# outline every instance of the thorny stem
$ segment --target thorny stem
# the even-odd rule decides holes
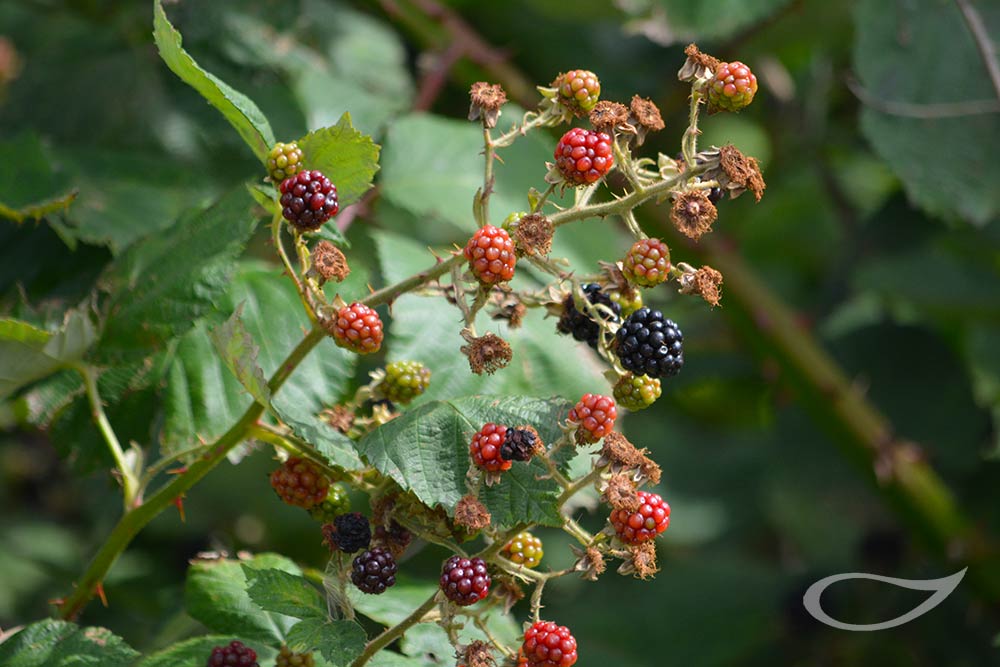
[[[573,481],[572,483],[565,487],[563,492],[557,500],[557,507],[562,508],[570,498],[581,490],[594,483],[599,479],[605,468],[595,468],[587,474]]]
[[[81,363],[73,367],[83,378],[87,397],[90,404],[93,419],[108,446],[120,475],[123,489],[124,510],[127,514],[135,505],[138,500],[139,486],[138,480],[133,471],[126,460],[124,452],[111,424],[106,415],[97,385],[97,373],[92,366]]]
[[[479,615],[473,616],[473,621],[476,626],[487,638],[494,647],[503,653],[506,658],[515,659],[515,653],[509,649],[493,635],[488,626]]]
[[[530,212],[535,213],[541,210],[541,209],[547,201],[549,197],[554,191],[556,187],[556,183],[551,183],[548,187],[533,204]]]
[[[282,239],[282,229],[284,224],[281,212],[276,212],[271,221],[272,232],[272,240],[283,267],[285,271],[294,283],[305,310],[312,322],[316,322],[317,318],[310,295],[292,265],[284,247]]]
[[[479,218],[478,222],[480,227],[484,226],[489,223],[489,198],[493,191],[494,177],[493,171],[495,156],[495,150],[490,131],[483,119],[483,125],[484,147],[484,175],[482,191],[479,196],[479,205],[475,209]]]
[[[427,613],[433,609],[437,602],[437,590],[408,616],[397,624],[388,628],[366,644],[365,648],[361,655],[351,663],[351,667],[363,667],[378,651],[387,646],[401,636],[412,626],[420,622]]]
[[[682,155],[689,170],[695,165],[694,161],[697,148],[697,138],[700,133],[698,126],[699,108],[702,98],[701,87],[697,81],[692,84],[692,91],[690,97],[689,120],[688,126],[682,138]]]

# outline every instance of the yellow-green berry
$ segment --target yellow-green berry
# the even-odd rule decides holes
[[[276,667],[314,667],[315,663],[312,653],[294,653],[286,646],[282,646],[276,661]]]
[[[348,493],[344,486],[340,484],[332,484],[329,489],[326,498],[320,503],[312,507],[309,511],[311,516],[323,523],[331,523],[336,516],[349,512],[351,504]]]
[[[749,105],[758,90],[756,77],[744,63],[737,61],[729,63],[720,63],[717,67],[712,78],[707,85],[708,108],[709,114],[721,111],[737,112]]]
[[[503,556],[513,562],[528,568],[534,568],[539,565],[544,554],[541,539],[526,531],[518,534],[509,542],[505,546],[502,551]]]
[[[267,170],[273,182],[278,183],[300,171],[304,157],[302,150],[298,147],[296,142],[285,143],[277,142],[268,154],[267,163]]]
[[[613,395],[618,404],[632,411],[642,410],[652,405],[661,394],[661,380],[643,375],[636,375],[629,372],[619,378],[613,389]]]
[[[430,384],[431,370],[418,361],[397,361],[387,365],[385,369],[385,377],[378,386],[379,391],[390,401],[404,405],[409,403],[424,392]]]
[[[557,78],[553,85],[558,91],[558,99],[560,103],[578,115],[589,113],[599,101],[601,89],[599,79],[593,72],[585,70],[571,70]]]
[[[616,290],[609,292],[610,299],[621,307],[621,317],[627,317],[644,306],[641,292],[637,289],[632,289],[630,296],[624,292]]]

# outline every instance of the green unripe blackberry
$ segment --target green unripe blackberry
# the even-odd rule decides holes
[[[312,517],[324,523],[330,523],[339,515],[349,512],[351,505],[348,493],[344,486],[340,484],[332,484],[329,489],[326,498],[320,503],[312,507],[309,512]]]
[[[502,554],[506,559],[529,568],[534,568],[539,565],[544,554],[541,540],[529,532],[525,531],[518,534],[503,547]]]
[[[405,405],[425,392],[429,384],[432,371],[418,361],[397,361],[389,364],[385,368],[385,377],[378,386],[379,391],[392,402]]]
[[[648,377],[644,375],[637,375],[629,372],[619,378],[613,389],[613,396],[618,404],[632,411],[642,410],[652,405],[661,394],[661,383],[659,379]]]
[[[631,291],[631,298],[621,291],[615,290],[608,293],[611,301],[619,305],[622,317],[627,317],[639,309],[643,307],[643,301],[641,292],[637,289]]]
[[[275,663],[276,667],[314,667],[315,663],[312,653],[297,653],[293,652],[286,646],[282,646]]]
[[[599,79],[593,72],[585,70],[573,70],[561,75],[553,83],[553,87],[558,88],[558,99],[560,103],[578,115],[589,113],[599,101],[601,89]]]
[[[285,143],[277,142],[268,154],[266,163],[268,172],[273,182],[278,183],[300,171],[304,157],[303,152],[295,142]]]

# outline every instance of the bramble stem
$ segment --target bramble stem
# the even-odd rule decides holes
[[[700,133],[698,126],[699,107],[702,97],[700,88],[696,82],[692,87],[690,99],[689,118],[689,122],[682,139],[682,154],[689,171],[694,165],[694,160],[697,149],[697,138]]]
[[[595,483],[600,477],[604,469],[595,467],[587,474],[575,480],[566,487],[560,496],[557,501],[557,507],[560,508],[574,495],[591,484]]]
[[[363,653],[351,663],[351,667],[363,667],[378,651],[387,646],[401,636],[412,626],[420,622],[423,618],[437,603],[437,590],[407,617],[394,626],[388,628],[366,644]]]
[[[479,217],[478,223],[480,227],[489,224],[489,199],[493,189],[494,176],[493,172],[495,153],[494,144],[491,138],[490,129],[487,127],[484,118],[483,125],[484,147],[484,177],[482,190],[479,196],[479,206],[473,208]]]
[[[278,255],[285,271],[293,281],[295,285],[301,301],[306,312],[312,322],[317,322],[317,317],[308,293],[306,289],[292,265],[284,247],[281,234],[283,225],[283,219],[281,213],[277,211],[272,218],[272,240]]]
[[[81,363],[73,367],[82,376],[93,419],[108,446],[121,477],[123,492],[124,509],[127,514],[136,503],[139,488],[138,480],[126,461],[123,449],[106,415],[97,385],[97,375],[95,369],[91,366]]]

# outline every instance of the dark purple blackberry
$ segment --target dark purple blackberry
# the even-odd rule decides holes
[[[282,216],[300,230],[309,231],[317,229],[327,220],[339,211],[339,206],[336,188],[330,180],[320,172],[315,170],[301,172],[282,181],[280,185]]]
[[[368,519],[361,513],[356,512],[338,515],[331,523],[325,524],[322,528],[325,543],[332,551],[338,550],[348,553],[354,553],[369,546],[371,539],[371,529]]]
[[[526,461],[531,459],[535,451],[538,440],[537,432],[532,428],[518,427],[520,428],[507,428],[504,441],[500,449],[500,455],[503,460]]]
[[[474,604],[488,595],[491,578],[487,570],[486,562],[480,558],[469,559],[456,555],[450,558],[444,563],[440,580],[440,587],[448,599],[461,606],[466,606]]]
[[[601,327],[585,313],[578,310],[574,302],[573,294],[568,294],[563,303],[564,309],[556,327],[560,333],[572,335],[574,339],[585,342],[596,351]],[[621,308],[617,303],[613,302],[609,296],[601,290],[601,286],[595,283],[590,283],[583,286],[582,290],[587,301],[592,304],[606,306],[614,315],[610,320],[615,323],[620,321]]]
[[[377,547],[359,554],[353,561],[351,577],[352,582],[363,592],[376,595],[381,594],[396,583],[397,565],[395,559],[388,549]]]
[[[256,652],[239,641],[232,641],[229,645],[221,647],[214,647],[206,664],[209,667],[259,667]]]
[[[708,197],[710,201],[714,204],[719,202],[723,196],[723,190],[719,187],[713,187],[710,191]]]
[[[630,315],[616,333],[617,353],[623,367],[634,373],[654,378],[668,377],[676,375],[683,365],[682,332],[672,320],[666,319],[660,311],[643,307]]]

